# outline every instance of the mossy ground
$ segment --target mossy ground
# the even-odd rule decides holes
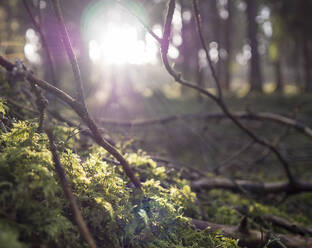
[[[219,247],[237,247],[237,241],[226,238],[218,234],[209,234],[204,231],[198,232],[192,228],[185,215],[198,216],[199,212],[196,202],[196,196],[191,190],[187,182],[175,176],[170,177],[171,183],[165,182],[169,178],[164,169],[140,152],[125,155],[129,162],[138,169],[138,175],[143,182],[143,193],[135,190],[119,168],[102,160],[109,155],[101,149],[96,148],[86,156],[80,156],[69,148],[69,143],[60,142],[72,133],[71,129],[56,128],[55,132],[57,136],[59,154],[61,162],[72,185],[73,192],[77,199],[82,213],[95,240],[99,247]],[[0,137],[1,142],[0,167],[1,172],[0,181],[0,247],[20,248],[29,247],[86,247],[80,236],[74,223],[72,214],[67,201],[64,196],[53,166],[46,135],[36,133],[36,124],[24,121],[13,123],[8,132],[1,132]]]
[[[138,130],[133,133],[145,136],[143,142],[129,141],[130,136],[122,136],[119,147],[143,183],[144,194],[137,192],[118,166],[103,161],[102,158],[111,158],[104,150],[94,145],[87,148],[80,141],[77,130],[56,126],[54,130],[59,156],[69,179],[83,215],[99,247],[237,247],[237,241],[226,238],[218,234],[209,234],[205,231],[198,232],[193,229],[186,217],[203,218],[215,223],[237,225],[243,215],[238,210],[243,209],[252,221],[251,225],[255,228],[263,227],[279,232],[286,232],[263,221],[260,217],[267,212],[307,226],[312,225],[312,196],[308,193],[285,198],[283,194],[276,196],[254,196],[214,190],[196,195],[191,191],[188,181],[181,178],[179,170],[169,170],[156,164],[147,154],[137,149],[139,144],[148,149],[147,143],[157,144],[157,151],[170,153],[177,156],[186,166],[199,168],[204,171],[211,170],[213,162],[225,157],[225,151],[233,151],[233,144],[244,139],[240,131],[228,127],[232,124],[218,125],[214,122],[201,124],[194,122],[190,131],[190,123],[184,123],[181,130],[174,124],[164,127],[157,127],[151,132],[146,129]],[[9,117],[10,122],[6,131],[1,129],[0,143],[0,247],[22,248],[27,247],[86,247],[74,223],[72,214],[55,174],[46,135],[36,133],[36,121],[17,121]],[[270,157],[261,166],[231,171],[231,176],[257,178],[257,180],[279,180],[283,178],[283,172],[274,158]],[[305,137],[290,132],[287,146],[295,145],[298,149],[306,144]],[[310,173],[306,171],[306,165],[301,164],[295,172],[304,178],[309,178]],[[256,131],[269,136],[272,126],[255,126]],[[0,101],[0,116],[9,110],[7,106]],[[204,154],[211,159],[205,161],[199,156],[194,159],[195,154]],[[228,134],[222,141],[215,143],[215,137],[224,137],[225,129]],[[245,155],[249,160],[258,150]],[[121,137],[119,131],[115,129],[115,137]],[[165,135],[160,136],[156,133],[165,130]],[[202,141],[206,138],[211,141],[208,145]],[[195,129],[208,133],[196,134]],[[202,103],[202,108],[210,107],[207,103]],[[189,105],[176,102],[178,107]],[[198,140],[203,149],[198,151]],[[236,100],[232,101],[233,108],[236,108]]]

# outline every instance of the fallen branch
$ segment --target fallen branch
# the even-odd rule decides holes
[[[147,120],[123,121],[109,120],[98,120],[98,122],[104,125],[111,125],[123,127],[130,127],[154,125],[162,124],[166,124],[174,121],[183,120],[195,120],[193,119],[202,120],[210,120],[217,119],[215,120],[229,119],[224,113],[194,113],[196,114],[174,115],[162,118],[153,119]],[[279,114],[270,113],[266,112],[232,112],[232,114],[235,118],[249,120],[267,121],[291,127],[303,134],[312,140],[312,129],[305,124],[301,122]]]
[[[274,215],[270,214],[262,214],[259,216],[261,220],[271,223],[272,225],[280,227],[289,231],[290,232],[302,235],[307,235],[312,236],[312,229],[306,227],[302,225],[290,222],[290,221],[279,216]],[[244,216],[248,216],[249,214],[248,208],[246,208],[243,206],[238,206],[234,209]]]
[[[260,183],[256,183],[252,181],[242,180],[233,180],[224,178],[220,178],[208,179],[204,178],[196,181],[191,182],[191,188],[195,191],[199,191],[205,189],[205,190],[218,189],[231,190],[229,191],[239,192],[243,189],[253,193],[263,194],[270,193],[282,193],[295,194],[305,192],[312,192],[312,183],[303,181],[296,181],[295,184],[287,182]]]
[[[308,235],[312,236],[312,229],[306,227],[298,224],[292,223],[289,221],[281,217],[269,214],[265,214],[267,215],[263,215],[262,218],[267,221],[270,222],[275,225],[283,228],[291,232],[296,233],[303,235],[309,234]]]
[[[251,248],[258,247],[262,247],[269,243],[268,247],[283,247],[279,244],[281,243],[288,248],[312,248],[312,238],[295,235],[277,234],[273,236],[268,232],[264,232],[256,230],[249,229],[248,224],[247,218],[245,216],[241,221],[240,225],[236,226],[217,224],[206,221],[191,219],[191,223],[198,229],[202,230],[206,230],[209,232],[213,232],[220,231],[224,235],[235,239],[239,239],[239,245],[242,247],[247,247]]]

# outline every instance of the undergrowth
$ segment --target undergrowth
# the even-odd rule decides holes
[[[142,152],[126,154],[126,157],[142,181],[143,192],[136,191],[118,166],[102,161],[108,155],[103,149],[95,148],[87,156],[80,156],[69,148],[69,142],[65,142],[74,130],[57,127],[54,131],[57,138],[58,152],[83,216],[96,242],[99,247],[171,247],[219,247],[232,248],[237,247],[237,241],[224,237],[218,233],[212,234],[205,231],[196,231],[185,216],[199,216],[199,210],[195,193],[191,191],[187,181],[179,179],[177,175],[169,175],[164,168],[158,166]],[[48,140],[45,134],[36,133],[37,124],[29,121],[18,121],[11,124],[7,131],[0,130],[0,247],[20,248],[35,247],[87,247],[80,236],[76,226],[68,203],[64,196],[56,175],[48,146]],[[4,108],[0,104],[0,112],[5,113]]]

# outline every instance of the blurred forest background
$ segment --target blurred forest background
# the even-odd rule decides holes
[[[83,158],[95,142],[106,149],[112,156],[102,160],[115,165],[121,165],[135,187],[140,188],[144,181],[131,177],[132,170],[126,171],[123,163],[136,152],[141,156],[148,154],[157,164],[166,166],[166,175],[170,172],[190,181],[190,187],[182,188],[200,192],[197,204],[208,208],[201,208],[201,219],[229,225],[237,225],[241,216],[246,215],[245,206],[251,214],[257,206],[263,216],[268,213],[311,227],[312,220],[311,203],[312,123],[312,0],[177,0],[173,9],[172,0],[90,0],[60,1],[65,25],[80,68],[87,109],[82,99],[66,97],[30,75],[43,79],[72,96],[80,92],[73,58],[67,55],[70,50],[66,45],[53,4],[59,1],[37,0],[0,1],[0,63],[2,67],[0,77],[0,96],[11,111],[4,119],[4,110],[0,110],[0,127],[4,134],[14,126],[15,120],[31,120],[42,125],[44,111],[49,122],[73,128],[72,132],[64,143]],[[293,233],[311,236],[312,230],[281,221],[276,225]],[[31,82],[29,87],[14,76],[18,67],[23,69],[22,75]],[[227,192],[209,191],[216,188],[240,192],[246,201],[242,204],[241,199]],[[165,29],[165,20],[170,19],[170,9],[174,10],[171,25]],[[119,149],[125,157],[107,146],[105,140]],[[311,247],[311,238],[304,245],[297,244],[288,247]],[[133,163],[131,167],[139,176],[145,175]],[[38,93],[37,86],[47,90]],[[263,243],[262,237],[258,237],[257,244]],[[166,45],[168,45],[168,62],[166,58]],[[47,109],[45,105],[44,97],[48,100]],[[125,186],[130,193],[132,187]],[[101,133],[95,133],[98,126]],[[72,108],[65,107],[64,101]],[[272,223],[278,222],[274,216]],[[270,230],[271,224],[264,227]]]
[[[204,115],[220,113],[218,107],[206,97],[175,82],[162,66],[158,44],[138,20],[146,24],[156,35],[161,36],[167,2],[162,0],[148,1],[95,1],[77,0],[73,6],[73,1],[63,1],[62,6],[65,20],[80,67],[86,94],[86,100],[92,114],[111,137],[119,142],[126,141],[135,149],[144,149],[157,158],[168,158],[182,164],[211,171],[230,163],[229,168],[249,168],[273,176],[276,174],[253,165],[259,163],[273,165],[277,164],[274,157],[262,147],[252,142],[227,119],[205,120]],[[274,0],[212,0],[198,2],[202,23],[202,30],[208,51],[224,94],[226,102],[232,111],[245,111],[249,113],[261,111],[278,113],[310,124],[312,81],[311,71],[312,55],[312,42],[311,19],[312,1]],[[40,0],[28,1],[11,0],[0,2],[0,53],[12,61],[22,59],[29,68],[42,78],[69,92],[73,92],[73,76],[61,41],[56,19],[49,1]],[[173,17],[172,30],[168,55],[174,67],[186,79],[214,94],[216,89],[197,31],[191,1],[177,1]],[[246,125],[265,138],[278,143],[281,151],[294,165],[293,170],[304,171],[311,162],[312,147],[310,140],[276,124],[259,121],[246,121]],[[54,98],[48,95],[51,111],[58,111],[69,119],[80,122],[69,110],[64,110]],[[18,102],[20,95],[11,92],[12,102]],[[241,170],[233,169],[225,172],[241,174]],[[150,124],[143,121],[157,119],[155,123]],[[229,160],[238,151],[240,155]],[[168,116],[169,120],[160,121]],[[137,125],[132,122],[142,122]]]

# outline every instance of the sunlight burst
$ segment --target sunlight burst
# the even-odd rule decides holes
[[[156,64],[158,60],[158,46],[151,36],[145,32],[143,28],[136,19],[123,9],[119,7],[107,9],[101,5],[97,4],[92,6],[86,11],[85,26],[85,31],[89,49],[89,58],[97,65],[114,65],[133,64],[137,65],[148,64]]]
[[[138,38],[138,31],[136,27],[128,24],[123,24],[109,23],[105,29],[103,30],[102,34],[98,39],[94,39],[89,42],[89,55],[92,61],[96,63],[110,64],[114,64],[118,65],[127,63],[140,65],[149,63],[154,64],[157,62],[157,47],[154,41],[147,34],[144,40]]]
[[[159,45],[149,33],[145,31],[136,18],[123,8],[118,5],[113,7],[106,5],[103,2],[91,3],[86,9],[82,21],[82,25],[86,41],[88,45],[90,59],[97,65],[120,65],[129,64],[138,65],[151,64],[153,65],[159,63]],[[177,59],[180,54],[178,48],[182,43],[181,30],[182,26],[181,7],[177,4],[177,9],[174,14],[173,19],[173,39],[169,47],[168,56],[172,59]],[[132,3],[137,15],[148,24],[148,17],[143,9]],[[154,24],[152,29],[160,38],[162,35],[162,27],[158,24]]]

